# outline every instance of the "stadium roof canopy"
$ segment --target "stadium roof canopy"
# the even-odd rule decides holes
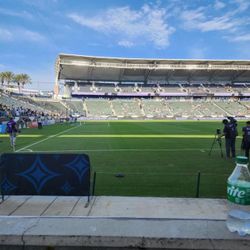
[[[209,82],[228,81],[229,83],[238,82],[250,82],[250,61],[244,60],[193,60],[171,59],[154,59],[122,58],[100,57],[63,54],[60,53],[56,61],[56,85],[59,80],[80,81],[102,81],[125,82],[139,82],[160,81],[168,82],[175,81],[186,81],[190,82],[194,81],[205,80]]]

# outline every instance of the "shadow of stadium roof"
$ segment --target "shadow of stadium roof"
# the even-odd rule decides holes
[[[59,54],[59,55],[56,61],[56,74],[59,80],[93,81],[108,81],[121,82],[136,81],[140,82],[157,81],[186,81],[190,82],[203,80],[211,82],[216,81],[243,82],[250,82],[250,60],[198,60],[176,59],[150,59],[101,57],[64,54]]]

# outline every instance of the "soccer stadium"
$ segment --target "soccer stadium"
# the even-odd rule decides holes
[[[249,21],[250,1],[246,0],[163,0],[140,0],[76,1],[58,0],[14,0],[1,2],[0,13],[0,250],[175,250],[250,250],[250,174],[249,170],[250,136],[250,25]]]

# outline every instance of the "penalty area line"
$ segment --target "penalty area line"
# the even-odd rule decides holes
[[[22,152],[20,151],[26,150],[31,147],[38,144],[53,138],[58,136],[62,134],[72,130],[80,126],[80,125],[76,126],[75,126],[65,130],[54,135],[51,135],[46,138],[31,144],[24,147],[15,151],[16,152]],[[34,152],[33,150],[32,152]]]

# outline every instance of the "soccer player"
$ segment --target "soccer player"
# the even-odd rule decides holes
[[[10,137],[10,144],[13,149],[14,152],[15,150],[16,134],[18,131],[17,125],[13,118],[14,117],[10,117],[9,121],[8,121],[6,130]]]

